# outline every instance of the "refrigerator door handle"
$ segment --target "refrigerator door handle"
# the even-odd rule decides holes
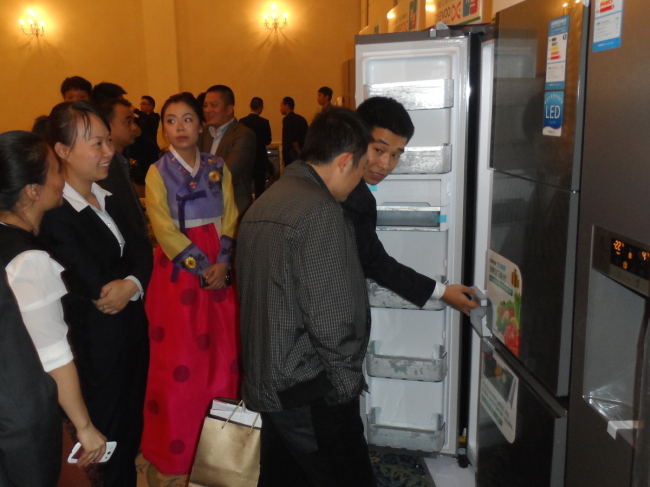
[[[480,337],[491,336],[487,330],[491,329],[492,321],[492,304],[485,291],[473,285],[472,288],[476,293],[470,296],[472,300],[478,303],[478,306],[470,311],[470,321],[473,327]]]

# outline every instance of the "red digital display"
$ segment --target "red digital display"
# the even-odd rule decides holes
[[[620,239],[612,238],[611,245],[610,262],[611,264],[646,280],[650,280],[650,251],[645,250],[630,244]]]

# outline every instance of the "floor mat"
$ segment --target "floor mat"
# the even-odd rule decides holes
[[[378,487],[436,487],[427,475],[420,458],[408,455],[400,455],[392,453],[383,453],[372,451],[370,457],[377,480]],[[186,487],[189,476],[168,476],[161,474],[140,454],[136,461],[136,467],[138,471],[138,487]]]
[[[370,453],[371,461],[377,480],[378,487],[435,487],[425,470],[423,464],[422,459],[414,456],[391,453],[383,453],[372,451]]]

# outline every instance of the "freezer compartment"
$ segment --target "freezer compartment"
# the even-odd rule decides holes
[[[412,380],[430,382],[436,382],[441,381],[446,377],[448,368],[447,361],[447,354],[444,346],[440,345],[433,347],[431,356],[426,358],[407,356],[402,356],[386,355],[381,353],[381,341],[374,340],[370,342],[366,359],[366,372],[369,376],[377,377]]]
[[[445,444],[445,425],[439,414],[434,414],[430,425],[425,428],[421,426],[403,422],[383,421],[381,408],[372,408],[367,418],[368,434],[368,443],[372,445],[426,452],[439,452]]]
[[[447,204],[447,199],[443,200],[443,188],[445,185],[443,181],[444,176],[440,176],[436,177],[424,175],[391,175],[380,184],[370,188],[378,207],[389,206],[436,207],[439,207]]]
[[[412,231],[404,227],[398,227],[393,230],[377,227],[377,234],[387,253],[401,263],[414,269],[418,272],[433,279],[442,275],[447,276],[448,232],[442,231]]]
[[[392,174],[438,174],[451,172],[452,166],[452,148],[450,144],[442,144],[444,145],[433,147],[406,147],[404,153],[400,158],[399,162]]]
[[[454,79],[434,79],[436,80],[416,81],[406,81],[386,83],[364,84],[364,100],[373,97],[378,96],[394,98],[401,103],[408,110],[419,110],[449,108],[454,105]]]
[[[505,360],[510,354],[506,351],[497,352],[494,345],[484,339],[481,346],[482,356],[481,386],[478,425],[478,455],[476,483],[482,487],[556,487],[564,485],[564,476],[567,424],[566,410],[537,383],[514,360]],[[491,382],[495,387],[491,387],[485,382]],[[508,381],[501,380],[507,376]]]
[[[370,306],[382,308],[404,309],[441,310],[445,309],[447,305],[444,301],[429,299],[423,308],[419,308],[407,300],[390,290],[381,286],[372,279],[367,279],[367,288]],[[435,280],[444,284],[449,284],[444,276],[435,276]]]

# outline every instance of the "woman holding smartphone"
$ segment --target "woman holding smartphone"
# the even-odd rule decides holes
[[[192,93],[180,93],[169,98],[162,107],[161,116],[164,135],[170,143],[170,150],[149,169],[146,179],[146,207],[159,247],[155,250],[153,275],[147,295],[146,307],[150,325],[151,354],[145,411],[145,425],[142,444],[143,455],[163,474],[186,474],[190,472],[202,424],[214,397],[239,398],[240,373],[239,364],[238,308],[235,286],[229,285],[230,252],[233,248],[238,216],[234,198],[230,173],[222,158],[198,151],[197,143],[202,127],[202,110]]]
[[[135,222],[130,221],[112,195],[95,183],[106,177],[114,153],[110,138],[110,127],[93,106],[85,102],[68,102],[55,106],[48,119],[47,140],[62,162],[64,185],[62,206],[49,211],[44,215],[40,238],[41,242],[65,268],[64,276],[70,292],[63,301],[81,379],[82,390],[93,422],[108,440],[118,442],[111,460],[88,474],[100,478],[104,486],[135,487],[137,482],[135,465],[143,424],[142,412],[148,362],[147,322],[142,297],[150,278],[152,263],[151,247]]]
[[[0,134],[0,259],[5,262],[8,283],[16,299],[26,328],[36,348],[44,370],[52,376],[57,384],[59,403],[75,427],[77,436],[84,450],[77,464],[81,467],[100,460],[105,450],[106,438],[94,427],[82,397],[77,372],[67,337],[68,327],[64,321],[61,298],[68,293],[60,276],[64,268],[40,248],[36,240],[44,213],[61,205],[64,183],[57,158],[42,139],[34,134],[22,131],[13,131]],[[60,451],[60,443],[48,447]],[[31,469],[48,468],[32,464]],[[42,411],[41,415],[47,415],[48,411]],[[60,463],[60,454],[56,461]]]

